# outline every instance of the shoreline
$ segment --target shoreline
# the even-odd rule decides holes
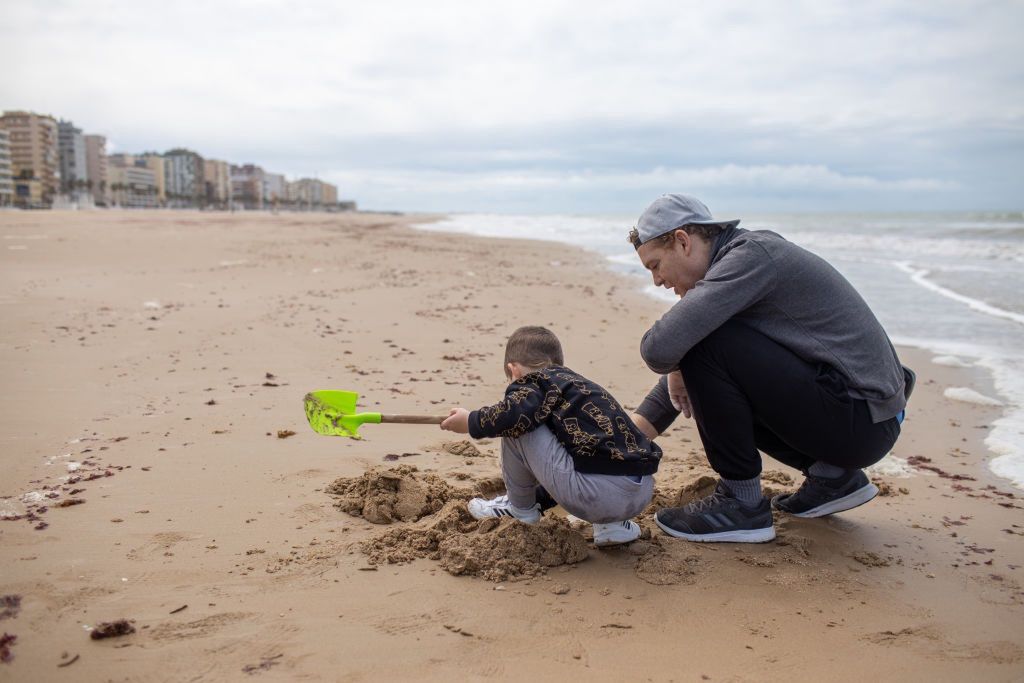
[[[568,362],[633,407],[655,380],[636,356],[639,336],[664,308],[605,267],[600,257],[572,246],[426,232],[408,227],[423,216],[296,214],[256,216],[126,212],[115,215],[0,214],[4,234],[47,235],[1,253],[0,300],[10,324],[0,333],[0,366],[10,389],[3,399],[2,497],[54,493],[36,519],[0,520],[0,595],[20,595],[20,610],[0,627],[18,638],[0,678],[191,678],[246,679],[253,671],[283,678],[534,678],[779,679],[800,675],[858,680],[865,660],[886,677],[1011,680],[1024,668],[1023,499],[987,470],[984,438],[993,408],[954,403],[942,395],[947,386],[981,387],[969,371],[933,365],[926,354],[899,348],[902,360],[920,372],[914,404],[894,453],[914,470],[914,476],[873,475],[885,494],[862,508],[819,521],[777,517],[777,541],[755,547],[690,544],[665,537],[643,516],[644,539],[624,548],[597,550],[555,519],[536,533],[563,533],[585,557],[539,570],[506,565],[499,581],[478,572],[522,530],[510,523],[462,531],[442,526],[468,489],[488,491],[498,473],[496,440],[466,445],[431,426],[366,425],[363,441],[318,436],[308,429],[300,402],[306,391],[329,388],[357,390],[361,409],[430,413],[491,403],[504,387],[499,358],[508,331],[522,324],[547,324],[562,338]],[[709,473],[692,421],[679,421],[660,439],[667,455],[655,479],[663,502],[694,494]],[[386,502],[420,490],[448,501],[422,518],[378,523]],[[388,470],[399,491],[371,500],[337,494],[370,473]],[[85,627],[122,618],[135,620],[136,634],[92,642]],[[431,555],[402,557],[398,539],[433,533],[445,544]],[[766,483],[790,491],[799,477],[766,458]],[[680,660],[679,639],[691,644]]]

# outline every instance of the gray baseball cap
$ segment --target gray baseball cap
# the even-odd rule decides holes
[[[653,239],[689,224],[716,226],[731,228],[739,224],[740,220],[719,220],[712,217],[710,211],[705,204],[693,196],[682,194],[665,194],[653,202],[643,213],[638,220],[635,230],[630,233],[630,240],[636,248]]]

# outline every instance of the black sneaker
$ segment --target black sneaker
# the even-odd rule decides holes
[[[873,499],[879,492],[877,486],[870,482],[862,470],[851,470],[839,478],[829,479],[818,477],[808,474],[804,482],[795,493],[775,496],[771,501],[772,507],[795,516],[805,518],[815,518],[847,510],[861,505]]]
[[[770,541],[776,537],[769,500],[764,499],[754,508],[743,506],[720,481],[711,495],[681,507],[660,509],[655,516],[655,521],[664,532],[674,537],[703,542],[733,542],[758,543]]]

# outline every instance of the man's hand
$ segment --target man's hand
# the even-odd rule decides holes
[[[673,407],[681,411],[686,418],[692,418],[691,407],[687,391],[682,376],[681,371],[677,371],[667,374],[668,393]]]
[[[457,408],[452,408],[449,415],[440,425],[441,429],[467,435],[469,431],[468,424],[469,410],[459,407]]]

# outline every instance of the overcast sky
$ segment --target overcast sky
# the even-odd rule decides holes
[[[364,208],[447,211],[636,213],[662,192],[696,193],[719,213],[774,210],[1023,209],[1024,193],[1024,1],[979,1],[635,2],[348,2],[314,0],[300,3],[173,0],[5,2],[0,21],[0,109],[30,109],[71,120],[88,132],[106,134],[116,152],[190,147],[206,157],[259,164],[269,171],[327,179]]]

